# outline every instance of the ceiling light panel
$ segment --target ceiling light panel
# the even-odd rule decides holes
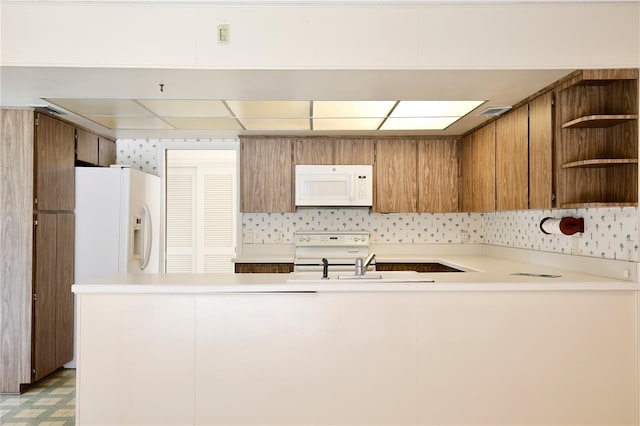
[[[222,101],[218,100],[138,100],[139,103],[158,116],[167,117],[231,117],[232,115]]]
[[[139,104],[133,100],[123,99],[45,99],[52,103],[76,114],[84,116],[91,115],[114,116],[152,116],[152,114]]]
[[[485,101],[400,101],[389,117],[460,117],[466,115]]]
[[[237,117],[268,118],[308,118],[310,115],[310,101],[239,101],[227,100],[226,103],[235,115]]]
[[[310,121],[308,118],[296,119],[285,119],[287,118],[277,119],[243,118],[244,119],[239,119],[246,130],[269,131],[310,131]]]
[[[313,114],[314,118],[367,118],[386,117],[397,101],[313,101]]]
[[[377,130],[377,129],[384,118],[313,118],[313,129],[318,131],[349,130],[360,130],[364,131],[369,130]]]
[[[459,119],[461,117],[405,117],[395,118],[389,117],[383,124],[380,130],[443,130]]]
[[[213,130],[242,130],[242,128],[237,120],[233,118],[208,118],[174,117],[163,117],[163,119],[177,129],[187,130],[192,129],[204,130],[208,129]]]
[[[111,129],[130,129],[149,130],[168,129],[172,129],[171,125],[156,117],[129,117],[107,116],[86,116],[86,118]]]

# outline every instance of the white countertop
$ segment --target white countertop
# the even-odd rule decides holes
[[[335,279],[321,280],[319,273],[317,281],[287,282],[290,274],[238,274],[228,273],[206,274],[126,274],[98,279],[85,283],[77,283],[71,288],[75,294],[98,293],[150,293],[183,294],[249,293],[327,292],[456,291],[578,291],[619,290],[636,291],[640,290],[639,283],[522,262],[487,256],[450,256],[437,257],[418,257],[404,261],[431,261],[453,266],[470,272],[425,273],[421,275],[434,280],[434,283],[414,282],[395,283],[389,281],[383,282],[339,280]],[[561,275],[556,278],[514,275],[519,273]],[[396,261],[391,258],[384,258],[388,261]],[[369,272],[376,275],[381,272]]]

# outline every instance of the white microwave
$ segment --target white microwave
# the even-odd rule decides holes
[[[372,165],[295,165],[295,206],[353,206],[372,206],[373,190]]]

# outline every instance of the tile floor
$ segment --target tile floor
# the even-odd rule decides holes
[[[0,425],[5,426],[46,426],[73,426],[75,422],[75,369],[63,369],[42,381],[21,395],[0,395]]]

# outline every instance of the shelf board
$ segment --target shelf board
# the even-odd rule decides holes
[[[561,166],[563,169],[574,168],[595,168],[608,167],[620,165],[634,164],[638,164],[638,158],[618,158],[616,159],[594,159],[584,160],[566,163]]]
[[[610,127],[639,118],[637,114],[630,114],[628,115],[591,115],[578,118],[565,123],[562,126],[563,129],[572,128],[601,128]]]
[[[634,207],[639,204],[635,202],[586,202],[582,203],[563,203],[560,208],[596,208],[619,207]]]

